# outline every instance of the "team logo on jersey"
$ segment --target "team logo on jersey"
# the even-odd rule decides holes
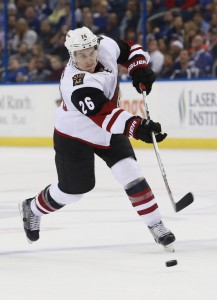
[[[83,84],[85,74],[83,73],[79,73],[81,74],[77,74],[72,77],[73,81],[73,86],[79,85]]]

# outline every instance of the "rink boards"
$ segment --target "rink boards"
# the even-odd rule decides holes
[[[196,80],[194,81],[159,81],[154,84],[151,94],[147,99],[151,117],[155,121],[159,121],[162,125],[163,131],[168,133],[168,137],[164,142],[160,144],[160,148],[194,148],[217,149],[217,105],[216,80]],[[0,145],[9,146],[52,146],[52,137],[55,118],[55,110],[60,103],[59,88],[58,84],[23,84],[19,85],[1,85],[0,108]],[[144,103],[141,95],[136,92],[129,81],[120,83],[120,106],[135,115],[139,115],[145,117]],[[136,147],[141,148],[150,146],[140,141],[132,140],[132,144]]]

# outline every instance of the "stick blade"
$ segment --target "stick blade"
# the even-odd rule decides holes
[[[175,204],[175,211],[178,212],[180,211],[191,204],[192,202],[193,204],[194,199],[193,194],[189,192],[189,193],[185,195],[182,199]]]

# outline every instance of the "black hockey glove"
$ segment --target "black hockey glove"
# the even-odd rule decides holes
[[[141,94],[140,85],[142,82],[145,86],[147,95],[151,92],[152,86],[156,78],[156,76],[154,72],[152,71],[151,67],[147,65],[146,67],[136,69],[132,74],[131,76],[133,85],[140,94]]]
[[[126,122],[126,124],[124,134],[129,137],[132,137],[138,140],[138,139],[143,141],[147,143],[153,143],[152,139],[151,132],[154,132],[157,143],[162,141],[166,138],[167,134],[165,133],[161,133],[161,127],[160,123],[149,120],[143,119],[137,116],[138,117],[133,117]]]

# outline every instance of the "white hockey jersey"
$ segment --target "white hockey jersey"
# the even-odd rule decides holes
[[[60,91],[62,99],[61,106],[57,109],[56,116],[55,130],[57,134],[83,141],[95,147],[106,148],[110,146],[110,139],[112,134],[122,134],[125,129],[126,121],[134,116],[132,114],[117,107],[118,93],[118,66],[117,62],[121,52],[117,42],[110,38],[103,36],[100,39],[98,58],[98,64],[94,73],[84,71],[77,69],[70,59],[63,73],[60,83]],[[128,60],[130,53],[125,54]]]

